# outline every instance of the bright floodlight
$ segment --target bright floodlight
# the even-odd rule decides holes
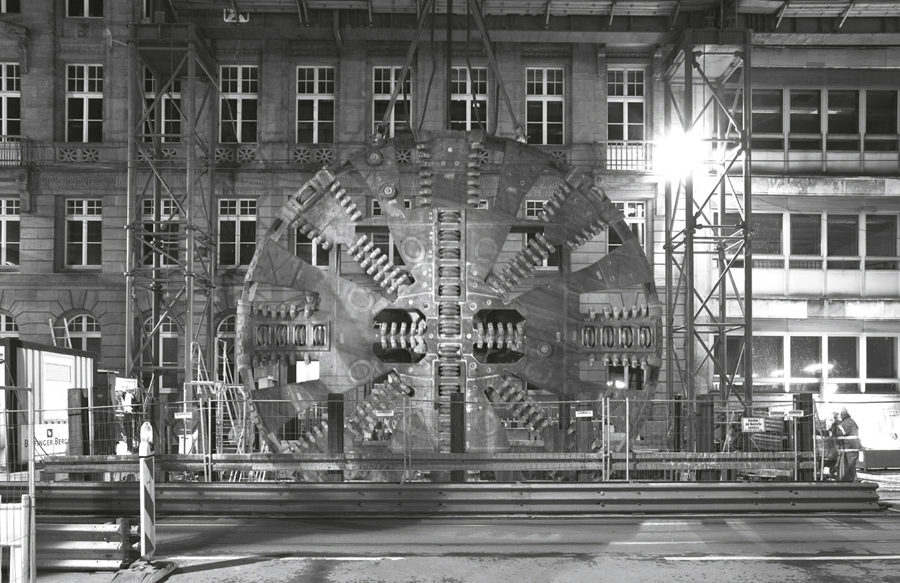
[[[703,144],[696,134],[690,131],[686,133],[679,128],[672,130],[657,143],[655,162],[655,169],[656,173],[670,180],[678,180],[686,176],[699,166],[704,157]]]

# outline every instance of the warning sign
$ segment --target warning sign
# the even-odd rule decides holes
[[[748,433],[756,433],[765,432],[765,418],[748,417],[744,417],[741,419],[742,431]]]

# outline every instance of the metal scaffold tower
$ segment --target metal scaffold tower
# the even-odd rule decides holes
[[[130,42],[128,97],[129,104],[127,198],[128,225],[126,283],[126,375],[139,377],[150,398],[156,402],[160,389],[187,386],[195,379],[191,346],[201,346],[207,354],[214,354],[213,297],[216,266],[214,188],[213,168],[218,101],[217,66],[194,25],[162,24],[135,24]]]
[[[681,138],[674,147],[680,152],[695,150],[701,159],[681,164],[680,174],[665,182],[667,319],[667,397],[681,396],[691,401],[718,388],[720,399],[736,398],[748,412],[752,403],[752,227],[750,71],[751,30],[686,30],[664,63],[666,127],[675,128]],[[682,387],[682,394],[677,394],[676,386]],[[694,435],[689,426],[687,436]]]

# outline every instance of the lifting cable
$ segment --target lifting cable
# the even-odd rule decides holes
[[[404,64],[394,85],[389,102],[382,120],[376,127],[376,131],[372,138],[373,143],[385,140],[388,125],[401,89],[406,97],[405,81],[408,74],[422,34],[426,19],[434,10],[435,0],[425,0],[425,4],[419,15],[416,30],[408,48]],[[477,0],[467,0],[467,19],[473,20],[479,33],[487,55],[489,66],[495,78],[500,93],[505,103],[513,125],[516,140],[523,143],[528,140],[523,126],[519,123],[501,76],[486,27],[483,19],[482,10]],[[412,133],[413,129],[410,121],[412,108],[410,103],[407,123]],[[466,46],[467,67],[471,81],[471,66],[468,60],[468,46]],[[448,55],[452,48],[452,39],[448,39]],[[448,22],[452,15],[448,13]],[[451,79],[447,79],[448,85]]]

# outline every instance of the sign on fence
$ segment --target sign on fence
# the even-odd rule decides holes
[[[66,455],[69,441],[69,427],[67,423],[37,423],[34,430],[34,444],[37,448],[33,451],[35,460],[40,461],[54,455]],[[19,445],[23,454],[27,456],[31,455],[30,448],[32,444],[27,433],[22,432],[19,437]]]
[[[758,433],[766,431],[765,422],[765,418],[748,417],[744,417],[741,419],[742,431],[748,433]]]

